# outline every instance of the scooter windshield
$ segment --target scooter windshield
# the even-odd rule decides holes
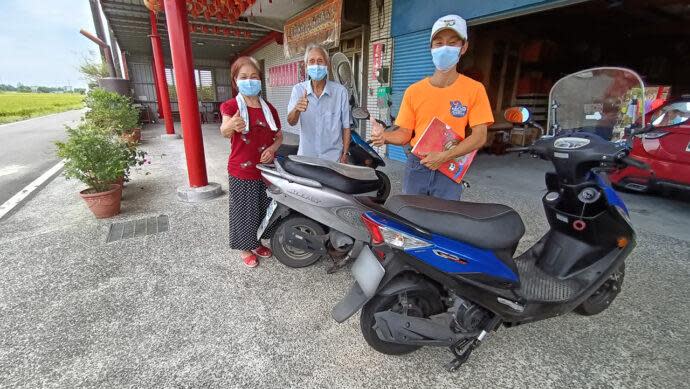
[[[548,133],[557,136],[579,131],[597,134],[605,139],[615,141],[622,139],[627,129],[634,125],[644,125],[643,109],[644,105],[644,85],[638,74],[629,69],[610,67],[600,67],[577,72],[563,78],[556,82],[551,90],[549,98]]]

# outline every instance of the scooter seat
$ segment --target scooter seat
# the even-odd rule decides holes
[[[298,176],[314,180],[325,186],[347,194],[360,194],[377,191],[381,184],[373,169],[369,168],[359,168],[371,170],[372,176],[362,175],[362,177],[373,177],[373,179],[358,179],[346,176],[334,170],[330,166],[336,162],[329,164],[328,161],[321,160],[322,165],[303,162],[293,156],[283,159],[281,164],[288,173]]]
[[[428,196],[410,195],[390,196],[385,205],[387,209],[416,224],[432,232],[482,248],[496,250],[514,248],[525,232],[525,227],[518,213],[508,206],[497,204],[475,203],[440,199]]]

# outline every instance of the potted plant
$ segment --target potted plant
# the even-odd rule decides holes
[[[75,128],[67,128],[68,137],[65,142],[56,142],[58,157],[65,159],[64,174],[67,179],[75,178],[86,184],[88,188],[80,192],[81,197],[85,200],[88,206],[97,218],[106,218],[119,214],[122,191],[122,186],[112,183],[129,171],[129,167],[132,162],[132,149],[117,137],[98,128],[87,122],[83,122]]]
[[[141,166],[147,162],[150,164],[150,162],[147,158],[147,154],[145,151],[139,150],[130,143],[127,143],[127,147],[123,150],[123,157],[126,162],[126,167],[123,174],[118,183],[122,185],[127,181],[129,181],[131,170],[132,167]]]
[[[138,143],[141,137],[141,130],[139,127],[139,111],[134,107],[130,98],[122,95],[99,88],[94,88],[88,94],[85,100],[86,105],[89,110],[85,116],[85,120],[91,123],[93,127],[112,132],[120,136],[129,143],[135,144]]]
[[[89,89],[93,89],[98,87],[99,80],[108,77],[109,75],[108,67],[104,61],[96,61],[92,59],[96,53],[90,50],[88,56],[83,56],[81,62],[78,67],[78,69],[82,74],[87,82]]]

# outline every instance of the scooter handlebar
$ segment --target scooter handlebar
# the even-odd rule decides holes
[[[521,153],[530,151],[531,148],[529,147],[511,147],[513,148],[508,148],[507,147],[506,152],[519,152]]]
[[[647,164],[643,162],[628,156],[627,156],[620,158],[620,161],[629,166],[644,170],[650,170],[650,166]]]

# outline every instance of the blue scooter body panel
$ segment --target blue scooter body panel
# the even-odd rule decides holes
[[[403,250],[421,261],[446,273],[457,274],[481,273],[489,276],[514,282],[518,282],[518,276],[491,251],[477,247],[436,234],[432,233],[430,239],[421,236],[408,227],[373,212],[367,212],[366,216],[377,223],[387,227],[415,237],[417,239],[429,242],[432,246]]]

